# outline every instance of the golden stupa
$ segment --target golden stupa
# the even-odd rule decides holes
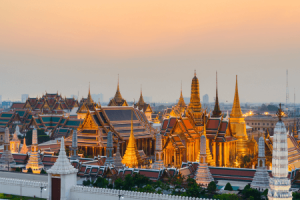
[[[138,152],[137,148],[136,143],[133,132],[133,114],[132,112],[131,127],[131,131],[127,147],[126,146],[126,150],[122,160],[122,164],[123,164],[130,168],[136,168],[140,165],[142,161],[139,153]]]

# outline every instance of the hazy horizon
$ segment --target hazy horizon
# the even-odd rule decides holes
[[[290,102],[294,102],[294,87],[296,95],[296,103],[300,103],[300,91],[298,77],[300,73],[300,1],[293,0],[286,2],[274,0],[243,2],[236,0],[205,1],[191,0],[186,2],[166,0],[142,1],[133,0],[99,1],[93,0],[86,2],[74,0],[43,2],[17,0],[0,2],[0,56],[1,76],[0,93],[3,101],[9,99],[20,99],[22,94],[27,94],[31,97],[41,96],[46,90],[49,94],[59,92],[64,96],[77,95],[79,90],[80,97],[87,96],[89,84],[91,84],[91,93],[96,94],[103,93],[105,102],[115,94],[119,73],[121,94],[128,102],[139,99],[141,84],[144,96],[151,96],[154,102],[165,101],[174,102],[179,98],[181,83],[184,97],[190,97],[190,87],[195,69],[200,85],[200,93],[201,101],[204,94],[208,94],[211,103],[215,95],[215,74],[218,70],[219,96],[221,101],[233,102],[235,83],[235,76],[238,75],[240,102],[286,102],[286,70],[289,70],[289,90]]]

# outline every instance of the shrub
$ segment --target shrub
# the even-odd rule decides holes
[[[211,181],[208,186],[207,189],[209,192],[213,192],[217,190],[216,189],[217,187],[215,182],[213,181]]]
[[[225,200],[239,200],[240,199],[239,196],[238,196],[235,194],[223,194],[219,195],[214,195],[213,197],[214,199]]]
[[[225,187],[224,190],[227,190],[232,191],[233,189],[230,183],[228,182]]]
[[[41,171],[41,174],[47,174],[47,173],[43,168]]]
[[[90,186],[91,182],[90,180],[84,180],[83,183],[84,186]]]

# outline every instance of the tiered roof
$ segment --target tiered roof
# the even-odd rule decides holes
[[[64,98],[60,95],[57,94],[59,93],[49,94],[51,93],[47,93],[40,98],[28,98],[23,107],[21,107],[25,109],[36,110],[40,110],[44,112],[48,112],[54,113],[60,110],[71,110],[75,107],[78,107],[78,101],[73,98]]]
[[[118,106],[113,106],[103,107],[96,109],[92,112],[88,111],[84,121],[78,128],[78,146],[107,146],[107,134],[110,130],[113,134],[114,143],[118,140],[123,141],[129,140],[130,135],[131,119],[131,112],[133,112],[133,125],[134,135],[136,139],[147,138],[153,138],[155,130],[151,127],[144,113],[132,107]],[[72,138],[70,135],[65,142],[71,144]]]
[[[116,93],[113,99],[111,99],[108,105],[109,106],[128,106],[128,105],[125,99],[123,99],[121,93],[120,94],[119,83],[119,77],[118,79],[118,83]]]
[[[152,109],[150,105],[150,104],[145,103],[144,98],[143,100],[142,89],[141,92],[139,100],[135,105],[134,103],[134,107],[138,109],[143,111],[144,113],[147,112],[151,112],[152,114]]]

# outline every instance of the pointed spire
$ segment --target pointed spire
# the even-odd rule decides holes
[[[140,97],[138,103],[135,105],[137,105],[139,110],[143,109],[144,104],[145,104],[142,93],[142,86],[141,84],[141,88]]]
[[[187,105],[185,104],[182,92],[182,80],[181,82],[181,90],[180,97],[178,101],[177,106],[181,108],[181,111],[183,111],[185,106]]]
[[[90,89],[90,81],[89,84],[89,90],[87,100],[87,104],[93,104],[94,102],[91,96]]]
[[[236,82],[235,93],[233,105],[231,115],[230,113],[230,117],[235,118],[242,118],[242,113],[240,105],[238,90],[238,85],[237,74],[236,76]]]
[[[123,168],[122,159],[120,152],[120,150],[119,139],[117,145],[117,149],[116,156],[114,158],[114,164],[115,168],[119,169]]]
[[[196,70],[194,70],[194,75],[196,78]]]
[[[218,93],[218,88],[217,75],[217,71],[216,74],[216,93],[215,106],[214,108],[212,117],[219,117],[223,114],[222,113],[219,106]]]
[[[66,155],[65,149],[64,138],[63,136],[61,139],[61,145],[59,155],[56,161],[52,167],[47,171],[47,173],[52,174],[69,174],[76,173],[79,171],[73,167],[70,162]]]
[[[137,150],[136,144],[133,132],[133,112],[132,110],[131,117],[131,131],[127,147],[123,158],[122,163],[126,165],[126,166],[130,168],[134,168],[138,166],[141,158]]]

